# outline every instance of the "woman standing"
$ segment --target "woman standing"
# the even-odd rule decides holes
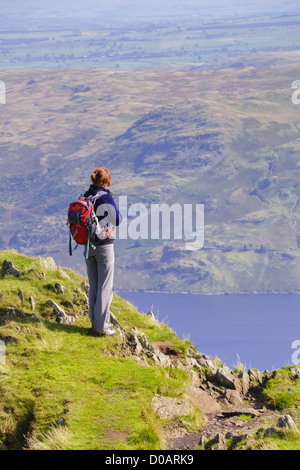
[[[109,311],[113,295],[114,259],[114,231],[108,227],[111,225],[118,226],[121,221],[121,217],[116,205],[111,191],[107,189],[110,185],[111,179],[111,174],[105,167],[98,167],[91,176],[91,184],[89,190],[83,195],[86,197],[96,197],[94,206],[94,210],[98,219],[100,227],[98,234],[93,241],[94,249],[90,249],[86,261],[88,280],[89,278],[89,314],[92,326],[92,334],[95,336],[103,336],[107,335],[112,336],[117,333],[109,322]],[[86,249],[84,254],[86,257]]]

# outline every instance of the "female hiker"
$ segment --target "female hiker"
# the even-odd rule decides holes
[[[117,333],[109,322],[109,311],[113,295],[114,259],[114,232],[109,226],[118,226],[121,221],[121,216],[118,210],[111,192],[108,188],[110,186],[111,178],[110,172],[104,167],[98,167],[91,176],[91,184],[89,189],[84,195],[84,197],[97,196],[94,206],[94,210],[99,222],[99,226],[96,237],[93,241],[94,249],[89,249],[88,256],[86,259],[87,272],[89,281],[89,314],[92,326],[92,334],[95,336],[113,335]],[[86,249],[84,254],[86,258]]]

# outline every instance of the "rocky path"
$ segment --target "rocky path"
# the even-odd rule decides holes
[[[238,439],[241,437],[246,438],[252,435],[260,426],[262,421],[275,420],[280,416],[278,413],[264,409],[256,409],[255,407],[247,406],[234,407],[234,406],[212,412],[204,413],[206,424],[198,433],[187,433],[181,436],[177,436],[169,439],[168,449],[175,450],[195,450],[196,447],[213,438],[219,439],[222,444],[222,437],[234,437]],[[245,421],[239,419],[239,415],[246,415],[251,412],[251,420]]]

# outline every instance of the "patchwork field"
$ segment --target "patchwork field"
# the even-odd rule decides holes
[[[117,260],[116,285],[118,289],[136,289],[197,292],[294,292],[300,290],[299,245],[300,241],[299,186],[299,108],[291,102],[293,80],[297,80],[299,52],[282,52],[282,65],[262,66],[259,54],[250,66],[242,68],[228,67],[218,71],[204,71],[200,68],[187,72],[173,70],[131,72],[100,70],[3,71],[0,76],[7,86],[7,104],[1,106],[0,125],[0,169],[2,177],[0,212],[1,249],[14,248],[31,255],[51,255],[60,263],[85,272],[81,252],[70,258],[68,254],[66,217],[67,205],[89,185],[89,176],[97,165],[106,165],[111,169],[113,177],[112,186],[116,200],[122,195],[128,196],[128,204],[141,203],[149,207],[154,203],[205,204],[205,244],[202,250],[186,251],[184,240],[118,240],[116,244]],[[278,54],[269,53],[264,59],[271,62]]]

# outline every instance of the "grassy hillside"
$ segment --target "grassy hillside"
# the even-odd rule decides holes
[[[150,315],[138,312],[134,306],[115,295],[112,306],[118,334],[113,337],[96,338],[90,335],[90,324],[87,314],[86,279],[70,269],[61,269],[49,258],[30,258],[13,251],[0,252],[0,345],[6,356],[0,355],[0,445],[1,449],[61,450],[138,450],[176,448],[200,449],[223,448],[237,450],[245,448],[264,450],[300,450],[300,438],[296,426],[292,429],[277,428],[276,420],[287,413],[298,423],[300,399],[300,369],[291,365],[278,371],[261,373],[253,368],[246,372],[240,363],[232,372],[217,358],[212,359],[196,351],[190,341],[180,339],[171,329]],[[64,308],[68,322],[56,316],[49,299]],[[5,260],[10,260],[17,271],[7,275]],[[217,430],[223,435],[221,442],[217,442],[215,436]],[[236,418],[225,418],[228,411]]]
[[[190,380],[188,374],[183,370],[152,367],[139,363],[135,357],[120,357],[121,336],[100,339],[90,336],[90,324],[86,312],[87,307],[81,284],[85,279],[71,270],[63,270],[70,278],[65,277],[58,269],[46,267],[38,258],[29,258],[13,252],[0,252],[0,265],[9,258],[22,273],[21,277],[8,276],[0,279],[0,337],[6,342],[6,364],[0,365],[0,439],[10,449],[154,449],[163,447],[163,429],[168,423],[160,420],[151,409],[151,400],[157,393],[169,396],[180,397]],[[129,331],[133,326],[146,333],[150,341],[170,344],[181,355],[185,353],[191,343],[179,339],[168,327],[153,320],[145,314],[141,314],[130,304],[114,295],[113,305],[124,327]],[[72,316],[78,316],[75,323],[68,325],[58,324],[45,303],[50,299],[56,301]],[[47,287],[58,282],[64,285],[64,294],[56,294]],[[195,415],[188,418],[194,427],[201,424],[201,413],[195,409]],[[28,300],[31,295],[37,303],[34,313]],[[19,288],[25,297],[21,305]],[[33,312],[42,322],[32,318]],[[58,426],[61,421],[66,425]]]

